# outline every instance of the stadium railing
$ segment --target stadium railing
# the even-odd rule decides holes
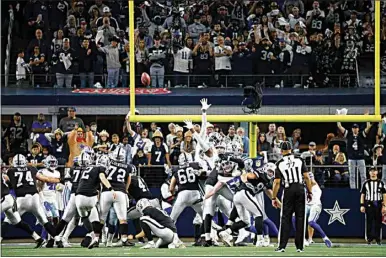
[[[311,82],[309,85],[307,82],[310,76],[308,75],[299,75],[283,74],[279,75],[271,74],[266,74],[258,75],[253,74],[249,75],[223,75],[223,88],[241,88],[245,86],[252,85],[257,81],[263,82],[263,87],[274,87],[278,85],[285,88],[302,87],[308,84],[310,89],[315,87]],[[9,54],[6,63],[6,72],[4,76],[6,81],[5,87],[20,88],[32,88],[41,83],[40,88],[53,88],[56,84],[56,74],[52,73],[36,74],[27,74],[24,82],[16,82],[16,74],[9,74]],[[164,85],[159,88],[196,88],[203,85],[211,87],[221,87],[216,85],[216,75],[196,75],[192,74],[186,75],[179,75],[177,80],[176,75],[172,74],[164,76]],[[317,87],[330,88],[349,88],[353,86],[344,84],[345,75],[339,74],[330,74],[328,83],[324,85],[322,81],[314,81]],[[95,84],[99,82],[102,88],[106,88],[108,78],[107,74],[94,74],[94,83],[93,87],[86,86],[89,88],[95,88]],[[359,77],[358,87],[369,88],[374,88],[373,78],[365,77]],[[72,85],[76,85],[76,88],[80,88],[80,74],[73,74]],[[141,75],[136,75],[136,88],[145,88],[141,83]],[[380,87],[386,87],[386,80]],[[129,79],[127,79],[127,87],[122,88],[129,88]],[[122,77],[120,74],[119,82],[121,83]]]

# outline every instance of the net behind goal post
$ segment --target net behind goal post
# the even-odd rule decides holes
[[[281,110],[275,110],[272,112],[262,112],[262,114],[223,114],[230,109],[219,106],[215,116],[210,114],[215,107],[211,107],[206,119],[212,123],[228,122],[229,123],[248,122],[249,126],[250,146],[256,146],[256,127],[258,122],[273,122],[277,123],[292,122],[300,123],[303,122],[313,122],[317,123],[326,122],[377,122],[381,121],[380,92],[380,24],[380,1],[375,1],[375,56],[374,60],[375,68],[374,74],[375,78],[374,107],[372,115],[335,115],[328,111],[312,110],[320,108],[311,106],[306,108],[303,114],[299,114],[295,112],[291,112],[291,107],[286,106]],[[136,85],[135,80],[135,65],[130,65],[130,120],[133,122],[152,122],[167,123],[171,122],[180,123],[187,119],[197,122],[201,122],[201,116],[199,107],[200,103],[197,103],[197,106],[187,111],[183,114],[174,114],[168,110],[164,113],[162,109],[157,108],[157,112],[150,106],[146,107],[146,114],[136,115],[134,113],[138,103],[136,103],[135,89]],[[129,37],[130,43],[130,53],[135,53],[134,32],[134,1],[129,1],[129,15],[130,33]],[[135,54],[130,55],[130,64],[135,64]],[[256,156],[256,152],[255,148],[251,148],[250,156]],[[329,107],[328,110],[334,110],[341,107]]]

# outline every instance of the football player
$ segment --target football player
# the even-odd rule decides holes
[[[100,214],[100,221],[103,226],[108,214],[111,207],[113,207],[119,221],[119,230],[121,237],[122,242],[122,246],[133,246],[135,245],[127,241],[127,232],[128,228],[127,221],[127,208],[128,198],[126,193],[127,191],[127,187],[129,184],[129,175],[133,172],[131,171],[136,171],[135,167],[131,165],[127,165],[125,162],[126,156],[126,151],[119,145],[110,155],[110,163],[107,167],[106,175],[108,180],[115,191],[113,193],[104,187],[100,196],[100,205],[101,209]],[[112,195],[115,194],[115,197]]]
[[[43,182],[52,183],[59,183],[61,179],[47,177],[41,174],[37,174],[37,169],[33,167],[28,167],[26,157],[20,154],[14,156],[12,161],[13,167],[9,169],[7,173],[13,189],[15,190],[16,198],[16,202],[20,216],[27,212],[31,213],[36,217],[39,222],[53,238],[56,236],[55,229],[52,224],[48,222],[43,208],[41,204],[39,195],[37,191],[37,187],[36,182],[37,179]],[[9,224],[11,222],[7,217],[4,222]]]
[[[20,214],[17,212],[16,202],[14,198],[10,193],[9,187],[11,183],[6,173],[2,173],[1,184],[1,212],[4,212],[6,217],[11,223],[13,225],[17,228],[19,228],[25,231],[35,239],[36,243],[36,248],[40,247],[44,244],[44,240],[35,232],[32,230],[28,224],[21,220]],[[9,223],[2,223],[1,228],[1,233],[6,232],[6,228]],[[3,161],[0,161],[1,166]],[[1,235],[0,239],[2,239]]]
[[[313,173],[309,173],[312,184],[312,200],[306,203],[306,214],[308,217],[308,232],[309,237],[308,242],[309,244],[313,243],[312,236],[313,238],[314,230],[315,230],[319,233],[323,240],[325,244],[328,248],[332,248],[332,243],[325,233],[321,227],[317,222],[318,219],[322,210],[322,206],[321,199],[322,191],[315,179]]]
[[[82,153],[80,157],[80,162],[84,162],[89,165],[83,172],[80,179],[76,193],[75,200],[76,207],[79,214],[82,219],[83,224],[87,230],[91,235],[91,241],[87,248],[91,249],[98,243],[101,230],[101,226],[99,220],[99,216],[96,207],[98,200],[97,191],[102,183],[105,188],[112,192],[113,199],[116,200],[116,194],[109,181],[107,180],[105,175],[106,167],[102,166],[90,166],[91,162],[90,156],[86,153]]]
[[[203,200],[199,188],[199,179],[201,176],[202,168],[199,163],[190,163],[185,159],[185,155],[181,154],[179,158],[179,167],[174,170],[170,185],[170,193],[174,194],[176,186],[178,187],[178,193],[177,198],[174,204],[170,217],[176,222],[179,216],[183,211],[187,207],[192,207],[195,211],[197,215],[194,220],[195,230],[195,246],[197,246],[201,236],[200,231],[201,231],[203,208],[202,210]]]
[[[142,199],[137,202],[136,206],[137,210],[141,213],[140,222],[142,228],[145,235],[149,241],[145,246],[141,247],[141,249],[145,249],[158,248],[165,246],[171,249],[174,248],[185,248],[182,242],[179,238],[177,234],[177,230],[174,221],[163,211],[153,206],[148,199]],[[155,244],[153,240],[153,235],[158,236],[158,240]]]
[[[42,190],[39,193],[42,202],[45,209],[46,215],[49,221],[55,226],[57,226],[59,219],[59,215],[57,195],[56,188],[57,190],[57,183],[43,182],[43,186],[40,186]],[[42,162],[45,168],[39,170],[37,174],[50,178],[60,179],[60,172],[56,170],[58,166],[58,161],[54,156],[50,155]],[[49,239],[46,246],[48,248],[53,247],[55,241],[57,246],[60,248],[63,248],[63,244],[60,240],[60,236],[56,236],[56,239]]]
[[[254,218],[257,237],[256,247],[260,247],[263,246],[263,217],[262,208],[255,198],[255,196],[259,190],[260,191],[269,185],[269,182],[264,175],[259,172],[252,169],[251,171],[245,172],[241,175],[241,184],[234,196],[233,201],[236,208],[239,216],[241,220],[233,223],[230,228],[224,230],[219,233],[219,236],[226,246],[231,246],[231,242],[233,238],[231,234],[237,232],[241,229],[250,227],[250,216],[252,215]]]

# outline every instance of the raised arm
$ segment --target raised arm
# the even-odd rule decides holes
[[[208,104],[208,102],[206,98],[202,98],[200,102],[202,106],[201,111],[202,109],[202,121],[200,134],[199,136],[203,139],[204,139],[206,132],[207,123],[206,112],[209,108],[211,105],[212,104]]]

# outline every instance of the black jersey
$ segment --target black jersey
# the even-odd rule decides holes
[[[37,172],[38,172],[36,168],[27,166],[29,167],[24,167],[10,168],[7,173],[11,183],[12,187],[15,191],[16,196],[19,197],[23,197],[28,194],[34,195],[33,194],[37,193],[36,182],[36,176]]]
[[[265,189],[271,189],[272,187],[269,180],[264,173],[256,172],[257,171],[253,172],[256,176],[256,179],[248,179],[248,181],[244,183],[245,182],[242,182],[239,189],[242,190],[246,190],[250,192],[251,194],[255,195],[261,192]]]
[[[162,143],[160,147],[158,147],[154,144],[152,145],[151,150],[151,165],[164,165],[166,161],[167,148],[166,144]]]
[[[129,194],[133,199],[137,201],[143,198],[149,199],[153,199],[153,197],[146,183],[141,177],[131,175],[131,182],[128,190]]]
[[[215,186],[218,181],[218,172],[216,168],[212,170],[207,178],[206,182],[204,183],[207,185]]]
[[[311,21],[310,28],[310,34],[318,33],[322,33],[324,32],[326,28],[325,27],[325,18],[320,16],[316,17],[313,17]]]
[[[105,171],[105,167],[89,167],[84,170],[83,170],[79,183],[76,193],[78,196],[78,194],[86,196],[93,196],[97,195],[97,191],[100,187],[100,180],[99,175],[103,173],[104,175]]]
[[[211,65],[212,65],[210,53],[209,49],[204,50],[199,47],[197,51],[197,54],[195,58],[194,59],[194,63],[195,71],[209,72]],[[209,44],[208,42],[207,44]]]
[[[27,162],[31,164],[37,164],[42,162],[44,158],[42,154],[40,153],[35,156],[32,155],[32,153],[28,153],[26,157]]]
[[[10,182],[6,179],[6,175],[2,173],[1,188],[1,199],[5,196],[9,194],[9,184]]]
[[[172,219],[163,211],[154,207],[148,207],[143,210],[143,214],[144,216],[148,216],[159,223],[160,224],[165,227],[168,228],[174,232],[178,232],[177,231],[176,227]],[[146,221],[146,218],[143,219]]]
[[[112,188],[116,191],[120,191],[126,193],[126,183],[129,176],[132,170],[132,168],[130,165],[112,160],[109,167],[106,172],[107,178],[110,183]],[[108,191],[108,189],[104,187],[102,191]]]
[[[72,182],[71,194],[76,192],[77,191],[80,179],[83,173],[87,168],[85,167],[75,166],[70,169],[69,173],[71,184]]]
[[[178,192],[180,192],[186,190],[199,190],[199,177],[196,175],[195,170],[198,170],[198,164],[196,163],[192,163],[187,166],[188,167],[182,168],[178,167],[178,168],[173,169],[173,177],[175,177],[177,181],[178,188]]]

